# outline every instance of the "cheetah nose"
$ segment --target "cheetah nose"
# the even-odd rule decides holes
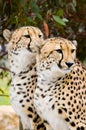
[[[74,63],[69,62],[65,62],[68,67],[70,68]]]

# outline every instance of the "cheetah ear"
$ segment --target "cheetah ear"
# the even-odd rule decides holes
[[[9,42],[11,37],[12,33],[10,30],[6,29],[3,31],[3,36],[7,41],[8,42]]]
[[[77,45],[78,44],[76,40],[73,40],[72,42],[76,47]]]

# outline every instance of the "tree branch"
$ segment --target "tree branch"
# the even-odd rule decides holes
[[[9,97],[8,95],[4,94],[5,95],[1,94],[0,95],[0,96],[4,96]]]
[[[1,51],[0,54],[0,58],[4,57],[3,56],[8,54],[8,52],[6,50],[5,52]]]
[[[10,69],[9,69],[5,67],[0,66],[0,69],[11,72]]]

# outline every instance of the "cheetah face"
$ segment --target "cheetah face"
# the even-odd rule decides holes
[[[29,26],[25,27],[27,26],[23,27],[22,27],[18,29],[17,29],[13,32],[11,32],[8,30],[7,29],[3,31],[3,35],[8,42],[8,58],[10,63],[10,67],[13,72],[15,70],[17,73],[19,69],[20,72],[20,68],[22,70],[28,66],[32,66],[31,65],[36,63],[36,52],[38,52],[42,45],[43,41],[43,35],[41,31],[39,31],[41,30],[35,27]]]
[[[72,42],[66,39],[62,38],[51,38],[47,40],[46,40],[44,44],[45,44],[41,50],[41,52],[39,56],[39,61],[40,69],[41,71],[45,71],[51,74],[54,72],[54,75],[58,73],[59,75],[62,74],[62,75],[66,73],[70,72],[70,71],[74,66],[74,64],[76,56],[76,45]]]
[[[6,40],[9,42],[8,47],[8,51],[14,50],[12,51],[18,52],[18,50],[20,51],[22,49],[27,49],[30,53],[34,53],[38,50],[37,49],[41,47],[43,42],[43,36],[42,32],[38,28],[30,26],[31,27],[21,27],[20,29],[16,29],[12,34],[9,30],[5,29],[7,30],[4,30],[3,34]]]

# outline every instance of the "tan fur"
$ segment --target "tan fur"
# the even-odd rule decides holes
[[[39,117],[34,107],[34,100],[33,102],[34,93],[36,86],[37,82],[36,69],[35,65],[36,63],[36,54],[39,50],[41,47],[43,43],[43,35],[40,29],[36,28],[37,27],[27,26],[26,28],[26,26],[15,30],[15,31],[11,33],[9,30],[5,30],[4,33],[3,33],[6,40],[9,41],[8,46],[8,57],[10,65],[10,69],[12,73],[12,79],[10,93],[10,97],[12,105],[16,113],[22,121],[23,127],[24,130],[46,130],[44,129],[50,130],[50,127],[47,122],[46,124],[43,119]]]
[[[63,53],[63,58],[62,62],[64,63],[65,62],[70,62],[74,63],[74,58],[76,55],[76,47],[72,42],[66,39],[62,38],[51,38],[49,39],[48,39],[44,41],[44,45],[41,50],[41,54],[40,58],[41,60],[45,59],[49,56],[53,57],[54,55],[54,57],[58,62],[60,60],[61,56],[62,55],[57,52],[56,51],[56,50],[61,49]],[[71,53],[71,50],[74,49],[75,51],[74,53]],[[61,65],[64,67],[65,67],[65,65]]]
[[[34,96],[34,104],[39,115],[44,119],[46,119],[52,128],[54,130],[86,130],[86,68],[77,60],[76,59],[76,44],[66,39],[60,38],[50,38],[52,39],[44,40],[45,44],[41,50],[41,52],[42,53],[38,54],[38,61],[37,65],[38,71],[38,78],[37,87]]]

